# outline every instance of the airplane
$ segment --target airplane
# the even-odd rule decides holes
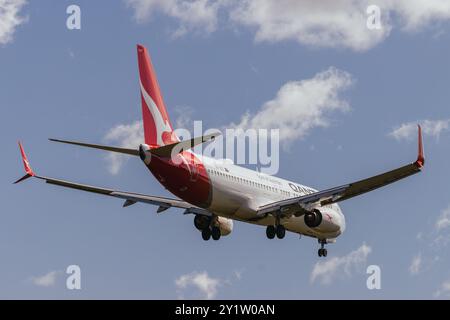
[[[266,227],[266,237],[284,239],[286,231],[318,239],[319,246],[318,257],[327,257],[326,244],[336,242],[337,237],[345,231],[346,225],[344,214],[337,203],[393,183],[421,171],[425,163],[421,128],[418,124],[418,153],[416,161],[386,172],[361,180],[319,191],[301,184],[241,167],[229,162],[197,155],[191,149],[195,146],[215,139],[219,133],[194,138],[181,141],[175,134],[164,103],[154,68],[147,50],[143,45],[137,45],[142,114],[144,131],[144,142],[134,149],[57,139],[48,139],[56,142],[97,149],[139,157],[159,183],[178,198],[168,198],[93,186],[37,175],[32,169],[20,140],[19,145],[25,171],[25,175],[14,183],[18,183],[32,177],[43,180],[50,184],[104,195],[124,200],[123,208],[140,202],[157,206],[157,214],[171,208],[184,208],[184,214],[194,214],[194,227],[199,230],[204,240],[217,240],[232,233],[234,220]]]

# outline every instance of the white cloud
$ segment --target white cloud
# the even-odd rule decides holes
[[[127,148],[135,148],[137,149],[140,144],[144,142],[144,137],[142,121],[136,121],[130,124],[120,124],[116,126],[109,130],[107,134],[105,135],[104,140],[117,146]],[[117,174],[128,157],[127,156],[115,153],[109,153],[107,157],[109,164],[109,171],[113,174]]]
[[[229,125],[232,127],[240,128],[245,130],[251,128],[262,129],[280,129],[280,141],[287,143],[305,136],[314,128],[328,126],[330,122],[329,115],[334,112],[343,112],[348,110],[349,106],[347,102],[339,97],[340,93],[352,84],[352,80],[351,75],[347,73],[334,68],[329,69],[316,75],[312,78],[307,80],[289,82],[283,85],[278,92],[275,98],[265,103],[256,114],[252,115],[248,113],[242,117],[240,123]]]
[[[313,282],[319,280],[323,284],[329,284],[336,278],[344,274],[348,276],[351,276],[353,272],[358,271],[366,264],[367,258],[372,249],[364,243],[359,247],[359,248],[342,257],[334,257],[328,260],[317,262],[314,266],[310,276],[310,281]]]
[[[155,13],[162,13],[177,20],[179,25],[177,30],[172,33],[176,37],[184,35],[187,31],[193,31],[199,33],[209,34],[217,29],[218,19],[218,12],[225,2],[224,0],[143,0],[125,0],[128,5],[134,9],[135,13],[135,19],[141,23],[146,21],[152,17]]]
[[[320,1],[308,0],[243,0],[232,10],[231,19],[236,23],[256,29],[256,41],[276,42],[286,40],[292,40],[312,47],[338,47],[349,48],[359,52],[372,48],[388,37],[393,28],[398,27],[407,32],[418,31],[436,22],[446,21],[450,20],[450,2],[446,0],[363,0],[359,1],[347,0],[324,0]],[[369,5],[378,5],[381,11],[381,22],[382,28],[378,30],[371,30],[367,28],[367,21],[368,15],[366,11]]]
[[[447,208],[443,209],[437,217],[429,230],[423,232],[419,232],[416,236],[416,239],[424,245],[420,252],[415,256],[413,258],[409,267],[409,271],[411,275],[416,275],[420,273],[424,274],[435,265],[439,263],[444,262],[446,253],[448,252],[447,248],[450,243],[450,204]]]
[[[440,287],[435,293],[435,297],[442,297],[440,296],[450,297],[450,280],[447,280],[442,283]]]
[[[443,119],[439,120],[421,120],[416,122],[412,122],[404,123],[398,126],[391,131],[388,135],[399,141],[404,140],[412,140],[417,138],[417,123],[421,124],[422,128],[423,134],[439,139],[440,135],[444,132],[449,131],[450,127],[450,119]]]
[[[421,0],[381,0],[380,3],[385,7],[389,9],[394,13],[398,14],[401,19],[400,24],[406,31],[416,31],[421,28],[428,26],[434,22],[445,21],[450,19],[450,2],[446,0],[429,0],[425,1]]]
[[[413,257],[413,258],[411,263],[409,267],[409,271],[411,275],[416,275],[421,271],[422,263],[422,257],[421,253],[420,253]]]
[[[145,22],[157,12],[175,19],[180,25],[174,33],[175,37],[190,31],[208,33],[214,32],[218,28],[219,20],[219,13],[223,10],[227,19],[221,19],[232,27],[242,27],[249,28],[255,31],[255,40],[261,42],[295,41],[301,44],[314,47],[330,47],[347,48],[357,51],[368,50],[381,42],[388,37],[392,29],[397,28],[407,32],[417,32],[431,25],[450,20],[450,2],[446,0],[362,0],[358,1],[350,0],[188,0],[124,0],[128,5],[134,9],[137,22]],[[378,5],[381,11],[381,22],[382,28],[378,30],[371,30],[367,28],[367,9],[369,5]]]
[[[287,145],[295,140],[303,138],[313,129],[317,127],[327,127],[330,123],[330,115],[334,112],[344,112],[350,109],[346,99],[339,98],[340,93],[350,86],[353,81],[349,73],[331,67],[326,71],[316,74],[313,78],[305,80],[288,82],[281,87],[274,99],[264,103],[256,114],[246,113],[237,124],[231,123],[225,128],[256,129],[280,129],[280,140]],[[111,144],[128,148],[136,148],[144,141],[142,121],[138,120],[129,124],[121,124],[114,127],[105,135],[104,140]],[[177,127],[190,129],[191,124],[191,115],[194,111],[189,107],[179,107],[174,110],[179,114],[176,121]],[[113,174],[117,174],[128,157],[120,154],[110,153],[107,157],[109,164],[109,171]]]
[[[24,23],[27,19],[19,15],[21,10],[27,2],[24,0],[0,0],[0,44],[6,44],[12,41],[15,30],[20,24]]]
[[[44,287],[50,287],[55,285],[57,278],[62,272],[60,271],[51,271],[46,274],[41,276],[33,277],[31,279],[32,283],[37,286]]]
[[[450,227],[450,206],[443,210],[441,214],[438,218],[435,224],[435,227],[438,232],[449,227]]]
[[[344,47],[360,51],[368,49],[381,41],[388,36],[391,28],[387,23],[381,30],[368,30],[367,25],[367,16],[366,11],[367,7],[373,1],[331,0],[316,1],[312,0],[244,0],[231,12],[231,18],[234,22],[252,28],[256,30],[255,41],[276,42],[287,40],[292,40],[312,47]]]
[[[210,277],[206,271],[200,273],[196,272],[191,273],[187,274],[181,276],[175,280],[175,284],[177,289],[178,296],[181,300],[184,298],[186,291],[189,287],[192,287],[200,293],[200,297],[204,299],[212,299],[216,297],[218,291],[218,287],[222,285],[222,280]]]

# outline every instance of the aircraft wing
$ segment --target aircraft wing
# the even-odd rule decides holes
[[[204,209],[192,205],[187,202],[181,200],[155,196],[129,192],[121,191],[93,186],[57,179],[36,175],[31,168],[21,143],[19,141],[19,145],[26,174],[14,183],[20,182],[31,177],[37,178],[46,181],[46,183],[60,186],[75,189],[109,196],[125,200],[123,207],[129,206],[139,202],[150,204],[158,206],[157,212],[160,213],[172,207],[177,208],[185,209],[185,214],[193,213],[196,214],[200,214],[210,216],[210,212]]]
[[[420,126],[418,126],[418,156],[416,161],[398,168],[372,177],[336,187],[301,196],[272,203],[262,206],[258,210],[258,216],[262,217],[268,214],[281,214],[281,216],[296,215],[301,215],[314,206],[322,206],[346,200],[351,198],[382,187],[412,175],[420,172],[424,165],[425,161],[424,157],[422,135]]]

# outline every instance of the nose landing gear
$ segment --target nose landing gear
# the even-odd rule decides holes
[[[321,248],[319,249],[318,250],[318,256],[321,257],[326,257],[327,255],[327,249],[323,247],[326,243],[326,239],[319,239],[319,243],[321,244]]]

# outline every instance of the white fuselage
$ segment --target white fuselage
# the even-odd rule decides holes
[[[208,209],[217,215],[222,217],[249,222],[260,225],[275,225],[275,218],[271,215],[258,219],[257,212],[259,207],[273,202],[305,195],[316,191],[315,189],[293,182],[248,169],[235,165],[229,160],[217,160],[203,156],[202,161],[208,173],[212,186],[212,201]],[[345,217],[337,204],[318,206],[323,216],[323,221],[318,228],[310,228],[305,225],[303,216],[283,218],[281,222],[289,231],[322,239],[334,239],[345,231]]]

